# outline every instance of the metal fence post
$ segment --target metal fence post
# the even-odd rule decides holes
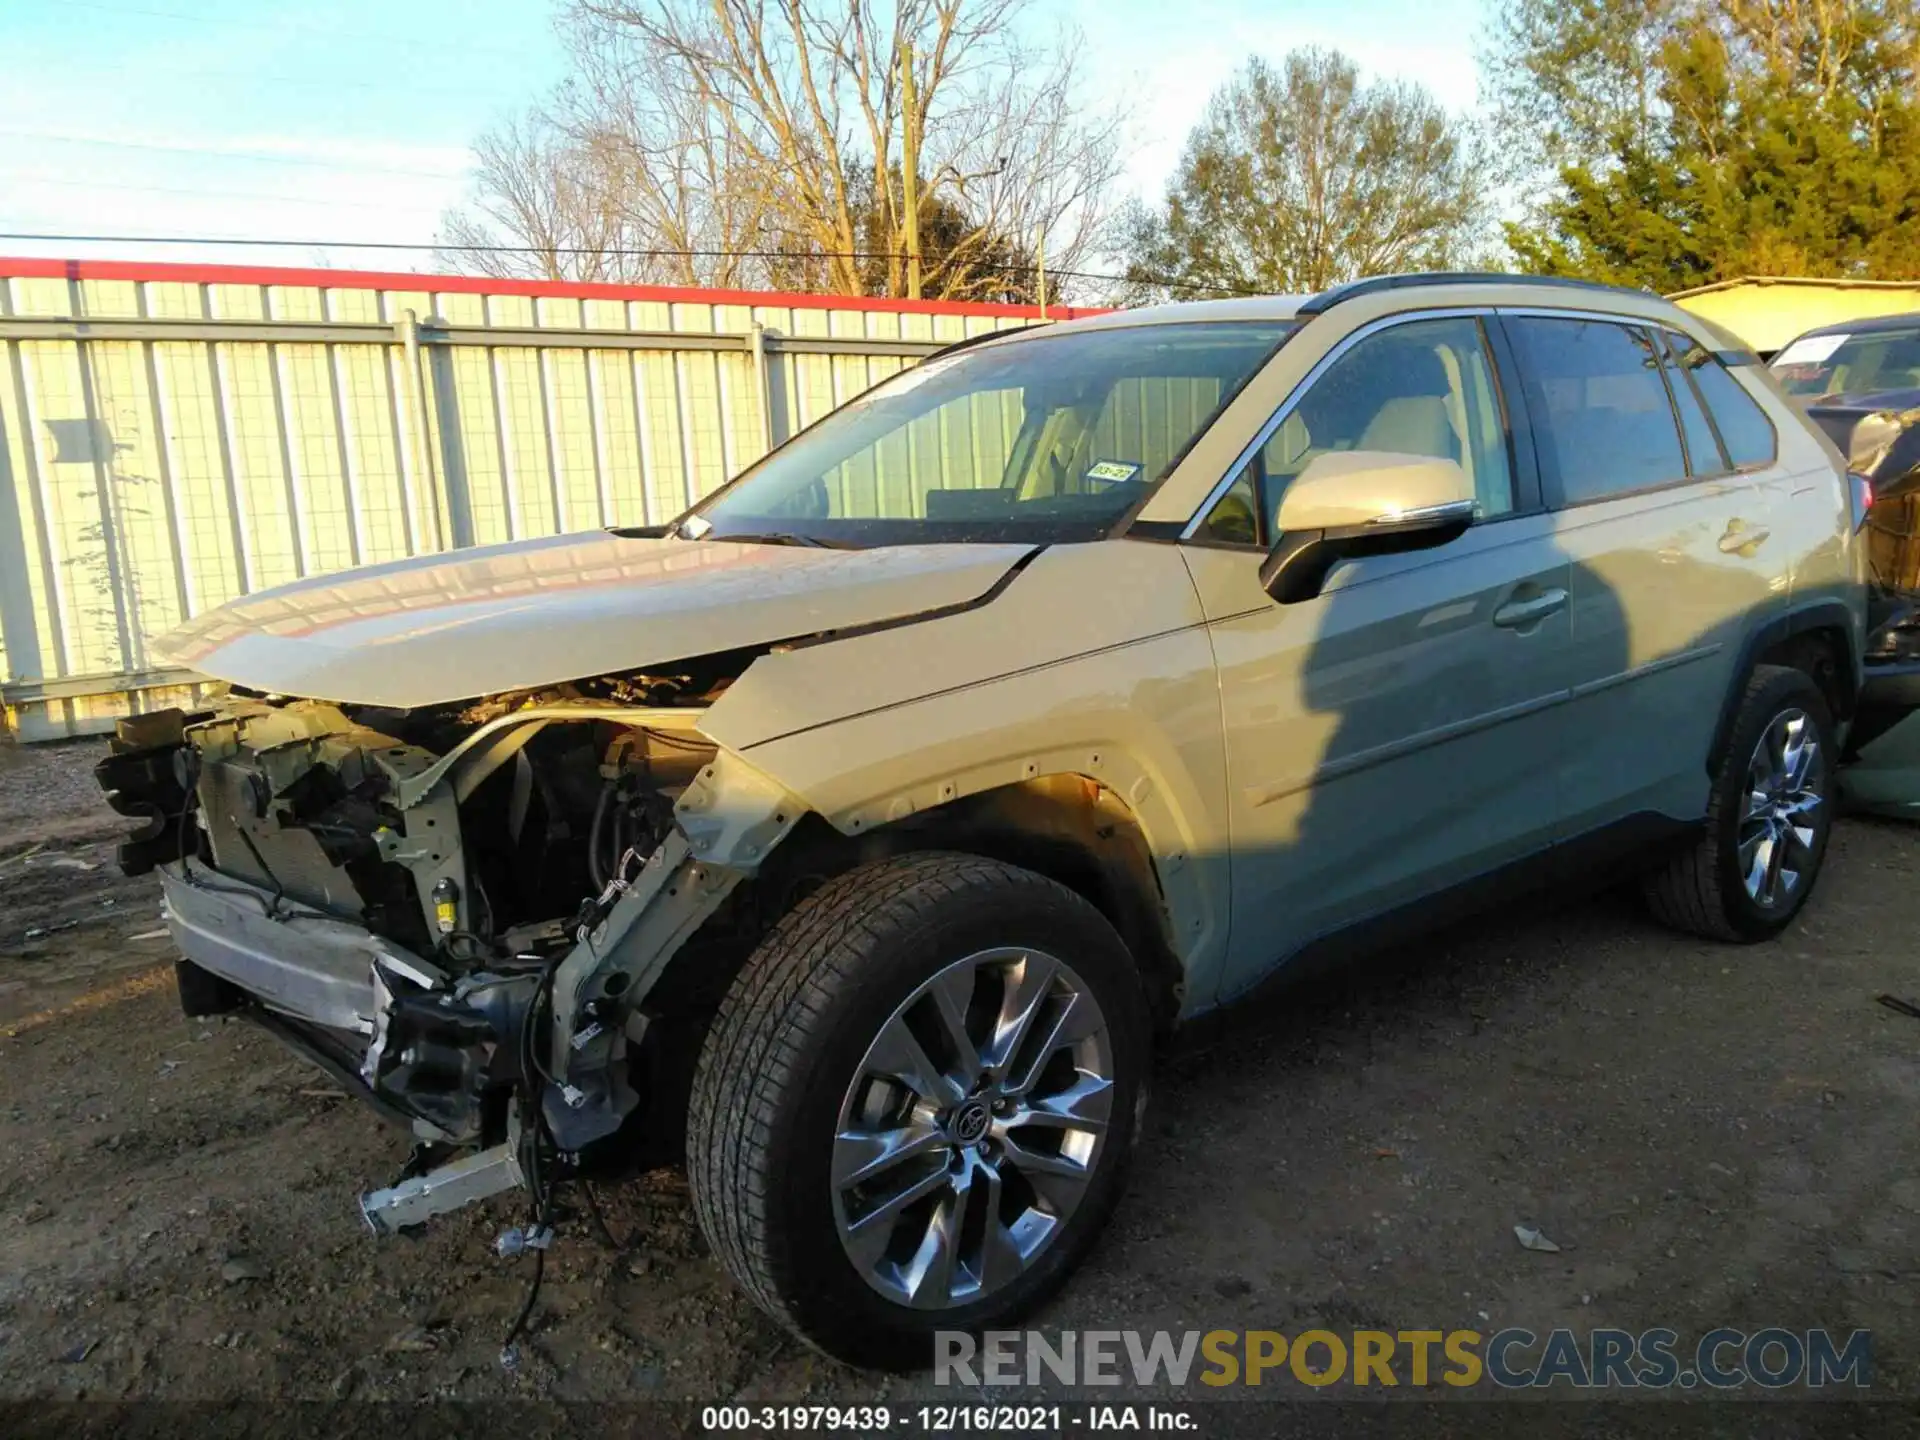
[[[761,321],[755,320],[752,324],[750,337],[753,369],[759,400],[759,412],[762,423],[763,453],[772,450],[776,442],[773,431],[773,390],[765,328]]]
[[[420,327],[415,310],[407,309],[397,327],[405,351],[407,376],[410,388],[411,428],[414,438],[413,447],[417,477],[424,483],[424,493],[420,498],[430,519],[433,550],[446,550],[445,535],[441,516],[440,485],[430,442],[425,370],[420,340]]]

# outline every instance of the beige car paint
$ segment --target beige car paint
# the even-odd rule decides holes
[[[1849,462],[1820,427],[1803,424],[1801,407],[1784,392],[1770,368],[1745,366],[1739,378],[1772,421],[1781,447],[1775,482],[1781,492],[1776,531],[1786,549],[1786,569],[1792,604],[1831,600],[1850,605],[1867,570],[1867,544],[1851,523],[1851,499],[1842,473]]]
[[[1277,527],[1281,532],[1342,528],[1398,519],[1406,514],[1474,500],[1473,488],[1461,466],[1453,461],[1382,452],[1358,450],[1317,455],[1288,485],[1282,498]]]
[[[1520,586],[1540,595],[1567,587],[1566,563],[1551,545],[1549,517],[1522,514],[1479,525],[1447,547],[1405,555],[1376,557],[1335,569],[1325,594],[1297,605],[1275,606],[1260,587],[1258,549],[1191,546],[1184,550],[1202,598],[1218,663],[1229,771],[1228,820],[1234,856],[1234,931],[1222,995],[1246,988],[1293,946],[1541,848],[1551,842],[1556,770],[1564,757],[1556,710],[1567,689],[1568,614],[1563,608],[1512,630],[1492,623],[1493,612]]]
[[[992,602],[905,626],[774,653],[754,663],[713,706],[701,728],[720,745],[743,750],[790,733],[920,700],[960,700],[968,688],[1006,675],[1060,665],[1068,660],[1202,623],[1199,607],[1177,546],[1114,540],[1050,546],[1036,554],[1003,586]],[[1064,689],[1064,675],[1054,676],[1055,688]]]
[[[1841,598],[1857,616],[1861,554],[1845,516],[1847,500],[1830,442],[1799,420],[1753,365],[1732,372],[1766,412],[1776,431],[1777,451],[1773,464],[1564,510],[1557,517],[1556,538],[1574,564],[1575,693],[1569,720],[1584,743],[1571,749],[1561,775],[1570,835],[1633,811],[1685,817],[1703,811],[1710,775],[1697,758],[1710,752],[1720,713],[1711,700],[1727,694],[1747,657],[1745,639],[1793,605]]]
[[[1224,958],[1228,893],[1225,765],[1213,654],[1179,546],[1121,540],[1051,547],[1033,559],[992,603],[921,623],[764,657],[711,708],[700,729],[720,746],[737,752],[845,833],[856,834],[980,791],[1048,775],[1083,775],[1115,793],[1131,810],[1157,861],[1175,949],[1187,967],[1189,1004],[1205,1001]]]
[[[731,542],[644,538],[592,532],[416,559],[297,582],[211,610],[160,642],[163,657],[206,675],[270,693],[400,707],[431,704],[641,668],[694,656],[882,621],[975,600],[1033,548],[1027,545],[928,545],[845,551]]]
[[[1562,516],[1510,516],[1436,552],[1370,560],[1337,568],[1321,601],[1277,608],[1258,586],[1258,554],[1206,546],[1184,546],[1216,649],[1227,753],[1224,816],[1189,815],[1175,823],[1186,836],[1218,836],[1234,856],[1232,891],[1250,910],[1223,949],[1189,943],[1190,917],[1171,927],[1189,968],[1189,1008],[1242,988],[1274,961],[1269,933],[1304,941],[1392,902],[1408,901],[1538,849],[1579,826],[1561,817],[1566,711],[1590,676],[1580,668],[1572,607],[1519,630],[1488,626],[1487,613],[1520,586],[1530,594],[1575,587],[1572,562],[1561,549]],[[879,712],[753,752],[845,830],[874,823],[1054,764],[1085,773],[1069,752],[1012,762],[1018,735],[1050,728],[1045,689],[993,685],[990,719],[968,720],[972,697],[959,688],[886,714],[910,734],[891,731]],[[1221,487],[1275,410],[1344,338],[1380,319],[1511,303],[1579,311],[1596,303],[1581,292],[1480,285],[1420,290],[1418,308],[1391,292],[1348,303],[1296,336],[1200,438],[1141,516],[1186,524]],[[1753,593],[1750,576],[1767,564],[1719,550],[1719,533],[1665,544],[1661,589],[1690,544],[1704,563],[1695,598],[1672,607],[1647,589],[1656,576],[1611,573],[1646,606],[1635,651],[1656,674],[1685,628],[1771,603]],[[765,661],[735,687],[775,729],[823,725],[848,677],[840,666],[811,672],[804,652]],[[1723,349],[1727,338],[1658,300],[1607,295],[1604,311],[1669,324]],[[917,627],[892,638],[894,652],[944,666],[969,653]],[[1704,770],[1691,759],[1683,776],[1666,776],[1662,807],[1685,815]],[[1088,597],[1066,594],[1052,624],[1067,626],[1101,597],[1131,588],[1097,583]],[[1024,617],[1002,607],[1028,584],[1024,574],[980,618],[1025,637]],[[707,732],[722,743],[745,743],[739,709],[713,715]],[[969,735],[991,733],[995,760],[968,772]],[[1157,855],[1197,853],[1190,838],[1170,853],[1161,824],[1142,819]],[[952,741],[922,748],[917,739],[946,731],[937,716],[952,707]],[[925,693],[904,673],[888,679],[897,697]],[[879,748],[889,753],[881,766],[853,762]],[[1041,707],[1024,726],[1008,705]],[[1748,479],[1714,489],[1757,495]],[[1126,315],[1084,323],[1119,328]],[[1382,492],[1385,508],[1414,501]]]
[[[1785,601],[1785,587],[1772,584],[1780,554],[1762,547],[1751,555],[1722,549],[1722,539],[1746,526],[1755,532],[1772,528],[1771,489],[1750,476],[1730,476],[1572,508],[1557,515],[1553,541],[1572,565],[1574,690],[1566,721],[1581,743],[1570,748],[1560,775],[1569,832],[1577,833],[1636,810],[1678,816],[1703,813],[1711,774],[1704,763],[1735,666],[1742,663],[1742,640]]]

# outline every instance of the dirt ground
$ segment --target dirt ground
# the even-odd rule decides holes
[[[1883,990],[1920,998],[1920,827],[1853,819],[1838,827],[1820,893],[1781,943],[1735,950],[1662,933],[1621,896],[1548,904],[1453,931],[1289,996],[1163,1068],[1129,1196],[1091,1263],[1037,1322],[1042,1328],[1532,1328],[1871,1328],[1875,1394],[1919,1414],[1920,1023],[1874,1003]],[[840,1368],[793,1344],[733,1289],[698,1237],[683,1176],[667,1173],[605,1196],[617,1253],[576,1224],[557,1243],[521,1366],[503,1371],[499,1343],[526,1290],[527,1262],[495,1259],[490,1240],[522,1212],[509,1198],[448,1218],[420,1240],[375,1242],[356,1218],[356,1194],[393,1178],[405,1142],[251,1026],[179,1016],[153,886],[112,869],[113,824],[87,777],[98,748],[81,744],[0,756],[0,1400],[679,1399],[691,1402],[955,1398],[923,1377],[878,1377]],[[1562,1247],[1555,1255],[1522,1249],[1513,1226],[1535,1225]]]

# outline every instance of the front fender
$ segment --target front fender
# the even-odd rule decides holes
[[[1186,1008],[1203,1009],[1213,998],[1225,949],[1229,894],[1225,759],[1211,649],[1204,630],[1196,626],[909,703],[887,707],[746,746],[741,758],[845,834],[859,835],[977,793],[1050,775],[1084,775],[1114,792],[1132,810],[1150,850],[1167,912],[1169,939],[1185,974]]]

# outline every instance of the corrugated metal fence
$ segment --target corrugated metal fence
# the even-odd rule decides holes
[[[802,426],[921,356],[967,336],[1035,322],[1030,308],[256,268],[0,260],[0,701],[22,739],[98,731],[127,712],[192,702],[191,678],[150,659],[148,643],[186,617],[236,596],[308,575],[460,546],[670,518]]]

